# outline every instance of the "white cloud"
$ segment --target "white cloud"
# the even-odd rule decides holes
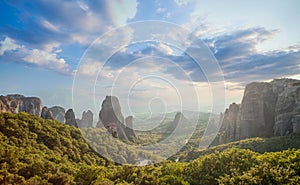
[[[8,37],[4,37],[6,38],[2,41],[0,41],[1,46],[0,47],[0,57],[2,54],[3,56],[6,51],[10,51],[18,49],[22,47],[23,47],[23,46],[16,44],[14,40]]]
[[[175,3],[179,6],[186,5],[193,0],[174,0]]]
[[[49,30],[53,31],[54,32],[59,32],[60,31],[58,26],[53,25],[53,24],[46,20],[42,20],[41,23],[43,26]]]
[[[135,15],[137,11],[137,2],[135,1],[129,0],[125,0],[123,1],[109,1],[108,7],[109,9],[109,13],[111,17],[113,22],[117,25],[121,25],[125,24],[127,20],[133,18]]]
[[[173,50],[168,46],[160,42],[160,44],[159,42],[157,46],[159,50],[168,55],[172,55],[173,54]]]
[[[54,50],[58,51],[60,49],[58,49],[60,45],[60,43],[58,42],[53,41],[55,42],[51,42],[47,44],[46,43],[43,47],[43,51],[44,50],[47,52],[53,52]]]
[[[80,75],[81,77],[81,75],[87,77],[93,77],[93,78],[97,76],[99,70],[101,69],[102,65],[100,62],[96,61],[84,61],[84,63],[80,64],[80,65],[76,72],[76,75]]]
[[[62,73],[66,73],[70,72],[70,67],[63,58],[57,58],[59,57],[55,54],[57,53],[50,53],[46,51],[35,49],[31,50],[28,50],[28,55],[23,58],[24,61],[28,63],[34,64],[38,66],[41,66],[45,68],[57,71]]]

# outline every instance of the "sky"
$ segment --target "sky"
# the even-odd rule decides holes
[[[57,105],[73,109],[79,118],[83,110],[91,109],[96,114],[99,110],[102,102],[106,95],[118,95],[124,115],[136,115],[146,112],[165,112],[185,110],[220,112],[230,103],[241,101],[245,84],[255,81],[270,81],[275,78],[293,78],[300,79],[300,26],[298,22],[300,18],[300,0],[249,0],[245,1],[235,0],[123,0],[67,0],[63,1],[53,0],[12,1],[4,0],[0,2],[0,95],[15,93],[40,97],[44,105],[49,107]]]

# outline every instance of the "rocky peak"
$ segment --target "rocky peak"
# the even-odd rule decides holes
[[[49,119],[53,120],[54,119],[53,116],[52,112],[45,106],[42,108],[41,117],[41,118],[45,119]]]
[[[75,115],[73,111],[73,109],[68,109],[65,115],[65,123],[72,126],[78,127],[75,117]]]
[[[104,126],[105,126],[110,123],[124,123],[124,117],[121,111],[121,106],[120,106],[118,98],[114,96],[106,96],[106,97],[102,104],[100,114],[99,112],[99,117],[101,120]]]
[[[53,116],[54,119],[62,123],[66,122],[65,121],[65,109],[62,107],[58,106],[54,106],[48,109],[52,112]]]
[[[105,128],[113,135],[114,135],[123,140],[128,140],[129,133],[126,134],[126,129],[124,121],[124,117],[121,111],[121,106],[120,106],[118,98],[114,96],[106,96],[106,97],[103,102],[101,108],[99,115],[99,123],[102,123]],[[117,132],[116,134],[112,133],[115,129]],[[97,125],[97,127],[102,127],[98,125]]]
[[[237,129],[236,131],[237,126],[236,125],[239,112],[240,105],[235,103],[231,103],[233,104],[230,104],[229,108],[226,109],[224,114],[221,114],[221,116],[222,124],[221,131],[225,132],[225,134],[220,138],[221,142],[221,143],[225,143],[230,142],[235,140]]]
[[[82,127],[86,128],[90,128],[93,127],[93,113],[89,110],[86,112],[85,110],[82,115],[82,120],[81,118],[79,127],[84,128]]]

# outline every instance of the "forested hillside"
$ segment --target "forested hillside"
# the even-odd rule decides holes
[[[294,135],[268,139],[255,139],[242,141],[219,146],[208,150],[185,154],[186,157],[193,154],[186,162],[179,162],[165,161],[160,163],[147,166],[138,166],[118,165],[108,161],[96,153],[90,147],[85,141],[79,129],[53,120],[47,120],[25,113],[12,114],[10,113],[0,113],[0,184],[120,184],[215,184],[298,184],[300,181],[300,150],[294,148],[299,147],[299,135]],[[264,150],[269,152],[264,153]]]

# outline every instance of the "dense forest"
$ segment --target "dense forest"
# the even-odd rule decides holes
[[[53,120],[47,120],[25,113],[12,114],[8,113],[0,113],[0,184],[100,184],[170,184],[174,185],[187,184],[300,184],[300,136],[296,134],[287,136],[264,139],[258,138],[249,139],[217,146],[202,151],[193,147],[196,136],[192,137],[187,147],[171,158],[162,162],[145,166],[118,165],[98,154],[93,148],[105,148],[101,150],[111,150],[126,153],[124,160],[136,160],[139,155],[145,157],[155,154],[136,151],[118,151],[119,148],[109,148],[99,135],[106,133],[100,128],[82,130]],[[144,133],[137,136],[142,144],[157,140],[161,136],[151,137]],[[96,146],[89,145],[82,135],[97,136],[93,141],[99,141],[92,144]],[[173,160],[177,158],[181,158],[177,163]]]

